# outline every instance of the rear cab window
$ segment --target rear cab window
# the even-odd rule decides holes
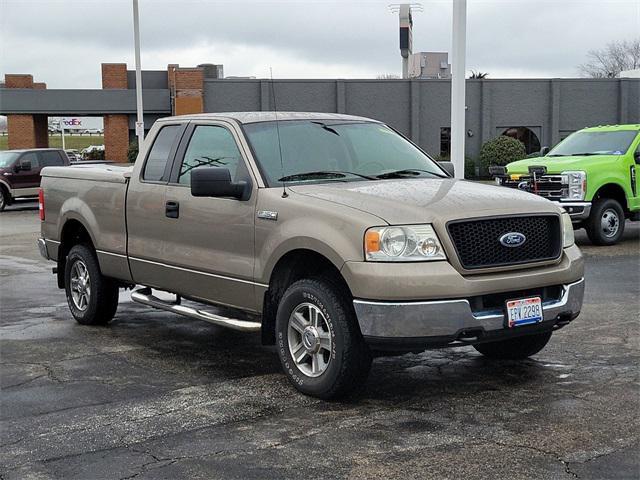
[[[59,151],[43,151],[38,153],[39,159],[41,167],[54,166],[64,166],[65,163]]]
[[[167,168],[170,163],[173,151],[175,150],[178,138],[186,125],[168,125],[161,128],[155,138],[152,146],[147,156],[142,174],[142,180],[150,182],[166,182],[168,179],[169,169]]]

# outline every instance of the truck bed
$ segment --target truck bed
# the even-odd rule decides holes
[[[47,167],[42,170],[42,188],[44,193],[45,219],[42,225],[43,236],[47,239],[47,248],[53,259],[57,258],[57,249],[63,235],[63,226],[70,220],[82,220],[83,227],[89,232],[104,275],[128,281],[130,277],[127,259],[126,223],[125,206],[128,179],[134,166],[127,164],[93,164],[61,167]]]
[[[88,165],[74,164],[70,166],[58,167],[45,167],[40,174],[44,177],[50,177],[74,179],[118,183],[125,183],[133,170],[133,165],[129,164],[90,164]]]

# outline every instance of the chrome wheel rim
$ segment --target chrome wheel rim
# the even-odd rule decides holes
[[[615,210],[611,209],[606,209],[603,213],[601,219],[601,228],[604,235],[608,238],[614,237],[617,233],[619,229],[620,221],[618,214]]]
[[[4,192],[0,191],[0,209],[2,209],[5,205],[5,201],[6,203]]]
[[[76,260],[71,268],[71,275],[70,284],[71,297],[75,307],[79,310],[82,311],[87,310],[90,299],[91,291],[91,283],[89,273],[86,264],[81,260]]]
[[[310,303],[302,303],[295,308],[288,321],[288,341],[289,351],[293,360],[300,371],[310,377],[318,377],[326,371],[331,361],[332,339],[329,325],[324,315],[318,307]]]

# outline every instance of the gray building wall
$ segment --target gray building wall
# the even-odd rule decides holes
[[[381,80],[274,80],[244,79],[204,79],[204,112],[274,110],[273,93],[275,89],[278,110],[338,112],[365,116],[382,120],[407,135],[432,155],[439,156],[441,128],[450,126],[450,81],[441,79]],[[506,128],[524,126],[530,128],[538,137],[541,146],[555,144],[571,132],[587,126],[622,123],[640,123],[640,79],[624,78],[620,79],[497,79],[467,80],[466,154],[476,159],[483,142],[502,133]],[[0,114],[46,114],[56,116],[73,115],[86,116],[119,113],[128,114],[133,129],[136,109],[133,72],[128,72],[129,90],[41,90],[0,88]],[[163,71],[143,71],[145,127],[149,128],[156,119],[171,114],[170,92],[167,87],[167,74]]]
[[[484,79],[480,80],[467,80],[467,127],[466,149],[467,155],[476,158],[483,142],[498,135],[510,127],[527,126],[538,136],[541,146],[554,144],[571,132],[588,126],[621,123],[640,123],[640,79]],[[278,109],[282,111],[323,111],[361,115],[382,120],[411,138],[432,155],[440,154],[440,128],[450,126],[450,80],[274,80],[274,86]],[[241,79],[206,79],[204,89],[204,107],[206,112],[269,110],[274,108],[271,83],[267,80]]]

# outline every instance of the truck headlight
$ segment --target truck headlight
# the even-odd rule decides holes
[[[574,231],[571,219],[568,213],[563,212],[561,216],[562,227],[563,231],[563,248],[567,248],[575,244],[575,240]]]
[[[427,224],[423,225],[376,227],[368,229],[365,234],[364,242],[365,258],[369,261],[401,262],[445,260],[446,256],[439,240],[432,226]]]
[[[567,191],[563,198],[565,200],[576,200],[580,201],[584,200],[587,184],[586,172],[582,171],[566,171],[561,174],[563,177],[564,182],[567,186]]]

